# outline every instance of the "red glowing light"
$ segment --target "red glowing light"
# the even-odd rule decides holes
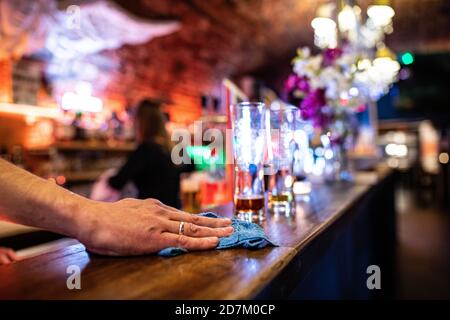
[[[56,179],[56,183],[59,185],[64,185],[66,181],[66,178],[64,176],[60,175],[61,176],[57,176]]]

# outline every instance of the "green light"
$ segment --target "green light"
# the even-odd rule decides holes
[[[414,56],[409,52],[404,53],[401,57],[401,60],[404,65],[408,65],[413,63],[414,61]]]
[[[207,153],[211,151],[210,150],[207,146],[187,146],[186,148],[187,152],[190,157],[195,157],[195,156],[204,158],[203,157],[206,155],[210,155]]]
[[[222,150],[218,150],[218,155],[214,157],[211,156],[211,147],[207,146],[197,146],[187,146],[186,149],[188,156],[192,159],[194,164],[195,164],[197,169],[202,170],[208,169],[213,163],[217,166],[223,166],[225,159],[225,155]]]

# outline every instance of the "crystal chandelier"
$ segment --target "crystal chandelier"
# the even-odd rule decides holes
[[[321,49],[340,47],[344,47],[353,57],[352,69],[355,75],[355,82],[359,87],[360,91],[370,99],[374,101],[387,92],[392,83],[396,81],[400,66],[391,50],[385,44],[385,35],[393,32],[392,20],[395,14],[389,0],[374,0],[367,10],[365,18],[362,14],[362,11],[355,0],[337,0],[321,5],[316,12],[316,16],[311,23],[314,30],[314,44]]]
[[[367,17],[364,22],[359,5],[356,5],[356,0],[339,0],[336,2],[332,1],[328,3],[321,5],[316,12],[317,17],[313,19],[311,24],[314,30],[315,36],[315,44],[321,48],[332,48],[336,46],[338,38],[346,40],[360,47],[373,48],[379,43],[384,41],[385,34],[393,33],[392,19],[395,14],[394,10],[389,6],[390,0],[376,0],[368,8],[367,13]],[[336,8],[339,10],[336,15]]]

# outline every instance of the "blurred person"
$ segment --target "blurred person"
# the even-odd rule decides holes
[[[86,246],[88,250],[95,253],[115,256],[138,255],[154,253],[166,247],[183,247],[189,250],[201,250],[212,249],[217,246],[220,237],[230,236],[233,231],[230,219],[217,219],[204,217],[187,213],[166,205],[155,199],[138,200],[133,198],[110,203],[97,201],[83,197],[59,186],[53,182],[36,176],[0,158],[0,218],[4,217],[9,221],[48,230],[77,239]],[[4,251],[3,256],[10,260],[15,257],[9,251]]]
[[[180,173],[184,171],[193,171],[192,166],[178,166],[173,163],[171,159],[171,151],[172,145],[166,127],[166,117],[161,109],[161,102],[147,99],[140,102],[137,109],[135,120],[135,125],[137,136],[137,140],[139,144],[136,150],[131,153],[123,167],[119,169],[117,173],[108,179],[109,186],[117,191],[122,190],[128,182],[132,181],[138,190],[138,199],[154,198],[167,205],[177,208],[181,208],[180,194]]]

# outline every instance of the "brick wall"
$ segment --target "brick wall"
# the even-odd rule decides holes
[[[294,0],[272,1],[183,1],[173,0],[157,1],[149,0],[133,1],[117,0],[116,2],[133,14],[148,19],[178,19],[182,25],[180,30],[170,35],[154,39],[146,44],[138,46],[127,46],[114,52],[104,54],[118,57],[120,68],[113,72],[110,85],[105,90],[106,95],[114,93],[125,96],[127,101],[134,103],[142,97],[149,96],[161,97],[170,100],[169,112],[173,120],[179,122],[189,122],[195,120],[201,113],[201,95],[220,97],[220,87],[222,79],[250,73],[264,65],[270,65],[276,59],[283,57],[283,61],[289,65],[290,58],[295,54],[295,48],[312,40],[311,34],[295,26],[302,20],[310,21],[314,14],[310,3]]]

